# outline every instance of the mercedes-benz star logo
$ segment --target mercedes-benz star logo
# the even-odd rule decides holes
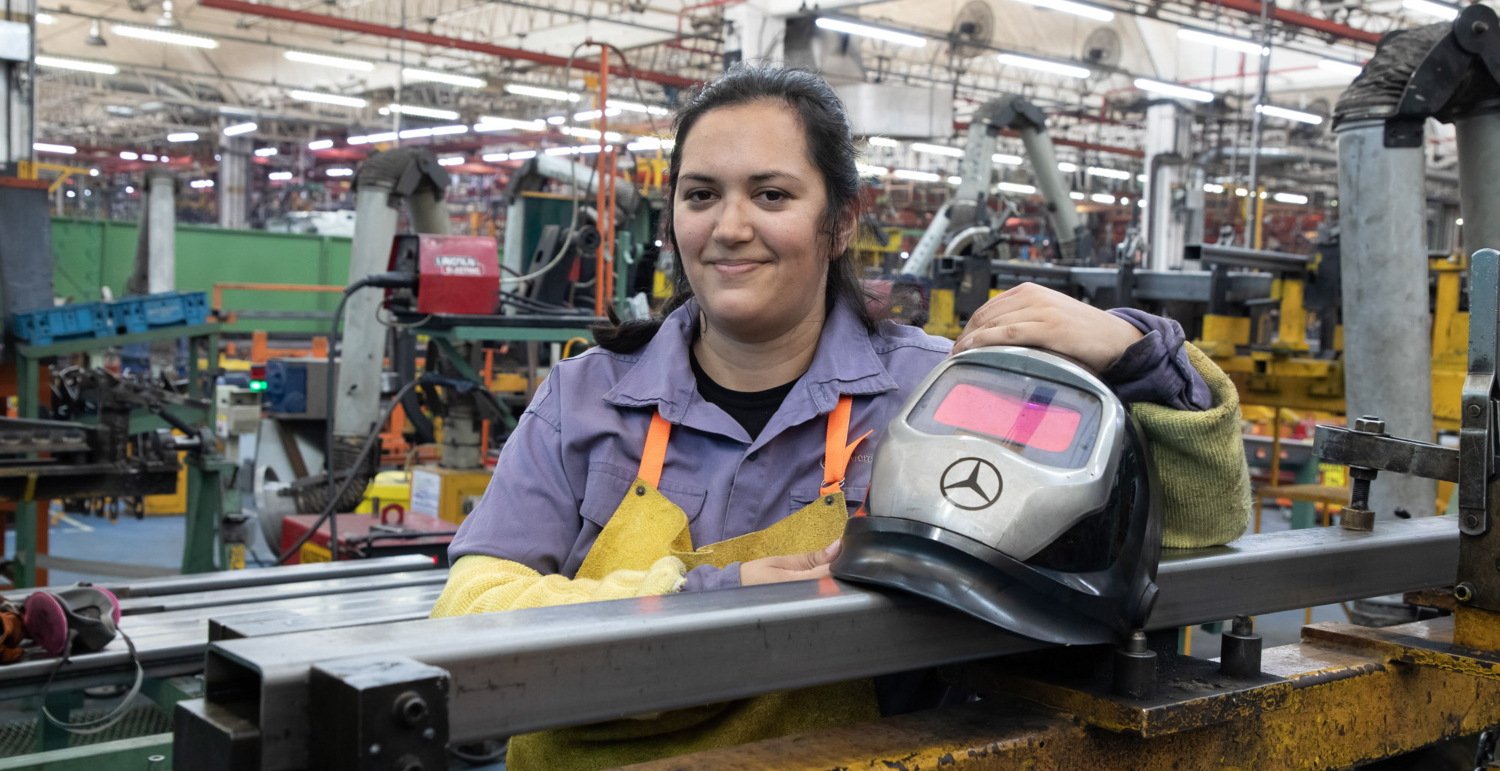
[[[982,509],[994,504],[999,497],[1003,486],[1001,476],[993,464],[980,458],[966,457],[952,463],[944,472],[941,479],[941,490],[945,498],[956,507],[972,511]]]

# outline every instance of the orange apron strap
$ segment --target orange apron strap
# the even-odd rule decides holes
[[[852,396],[844,395],[839,398],[838,404],[828,417],[824,466],[824,484],[820,491],[820,495],[830,495],[841,490],[848,464],[856,448],[871,432],[867,432],[853,442],[846,445],[852,405]]]
[[[654,488],[659,486],[671,429],[671,424],[663,418],[658,412],[654,412],[644,448],[638,477]]]

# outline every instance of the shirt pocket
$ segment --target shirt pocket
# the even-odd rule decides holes
[[[580,516],[601,528],[606,526],[627,495],[635,494],[631,488],[637,477],[636,473],[612,464],[601,462],[590,463],[584,496],[580,509]],[[690,522],[696,519],[702,511],[707,495],[705,488],[668,481],[662,481],[657,490],[670,501],[680,507]]]

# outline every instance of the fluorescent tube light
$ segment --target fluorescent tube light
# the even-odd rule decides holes
[[[290,90],[288,93],[290,97],[297,100],[318,103],[357,108],[365,108],[368,104],[367,100],[362,98],[302,90]]]
[[[511,152],[509,155],[509,160],[525,160],[534,158],[536,155],[536,151],[532,150],[525,150],[523,151]]]
[[[1100,167],[1088,167],[1086,171],[1088,175],[1120,180],[1129,180],[1132,175],[1130,172]]]
[[[1013,54],[1003,53],[997,57],[1002,64],[1081,79],[1089,77],[1093,72],[1089,69],[1084,67]]]
[[[893,172],[894,176],[899,179],[914,181],[931,182],[938,182],[943,179],[939,174],[912,170],[899,169]]]
[[[214,180],[202,179],[200,180],[194,180],[189,183],[190,187],[196,189],[201,189],[212,188],[214,185]]]
[[[268,179],[275,181],[284,181],[292,179],[293,175],[291,171],[279,171],[277,172],[272,172],[268,175]]]
[[[520,84],[506,84],[503,89],[508,93],[518,95],[562,101],[576,102],[580,100],[579,94],[553,89]]]
[[[1259,54],[1267,57],[1271,51],[1258,42],[1235,37],[1211,33],[1185,27],[1177,29],[1177,36],[1181,39],[1221,48],[1238,51],[1249,54]]]
[[[1307,196],[1299,194],[1282,192],[1276,193],[1271,197],[1277,202],[1291,204],[1307,204],[1309,200]]]
[[[872,146],[889,147],[898,147],[900,143],[893,139],[881,136],[872,136],[867,138],[867,143]]]
[[[948,146],[923,143],[913,143],[910,148],[916,152],[953,157],[962,157],[964,154],[964,150]]]
[[[197,141],[201,136],[195,132],[177,132],[166,135],[166,141],[174,143]]]
[[[912,34],[899,32],[881,27],[874,26],[825,17],[818,17],[815,23],[817,27],[827,30],[885,41],[912,47],[924,47],[928,44],[926,39]]]
[[[1413,12],[1449,21],[1456,19],[1460,12],[1458,8],[1453,6],[1428,0],[1403,0],[1402,7]]]
[[[69,145],[58,144],[39,142],[33,142],[33,150],[37,152],[71,155],[78,153],[76,147]]]
[[[665,116],[670,114],[669,110],[658,106],[641,104],[636,102],[620,101],[611,99],[606,101],[606,107],[659,116]]]
[[[482,155],[481,158],[484,162],[502,162],[508,160],[508,153],[492,153]]]
[[[331,67],[359,71],[369,72],[375,70],[375,64],[369,61],[295,50],[286,50],[283,55],[286,60],[302,63],[321,65]]]
[[[1260,104],[1256,106],[1256,111],[1265,115],[1313,125],[1318,125],[1324,122],[1322,116],[1306,112],[1265,104]]]
[[[465,158],[461,156],[440,157],[437,161],[439,165],[443,167],[460,165],[465,162]]]
[[[1037,191],[1035,187],[1030,185],[1008,182],[1000,182],[997,186],[1000,191],[1029,195],[1035,194]]]
[[[1077,165],[1071,162],[1060,162],[1057,164],[1059,171],[1066,173],[1073,173],[1078,171]]]
[[[384,109],[392,113],[440,120],[457,120],[460,114],[455,111],[411,105],[405,105],[392,103],[387,105]]]
[[[1114,195],[1106,193],[1097,193],[1090,196],[1091,200],[1098,203],[1111,205],[1116,203],[1116,198]]]
[[[488,81],[482,78],[471,76],[413,68],[403,68],[402,75],[406,79],[422,82],[433,82],[468,88],[484,88],[488,85]]]
[[[1020,166],[1025,160],[1019,156],[998,153],[991,156],[994,164]]]
[[[479,120],[473,127],[476,132],[490,132],[506,130],[542,131],[547,128],[546,123],[540,120],[527,121],[493,116],[481,116]]]
[[[1214,101],[1215,95],[1211,92],[1145,78],[1135,78],[1134,83],[1135,87],[1144,91],[1206,103]]]
[[[1074,200],[1084,200],[1085,197],[1083,193],[1074,191],[1069,193],[1070,197]]]
[[[856,164],[857,173],[862,176],[871,176],[882,177],[890,173],[890,169],[888,167],[860,164]]]
[[[258,124],[251,122],[245,122],[225,127],[221,132],[226,136],[235,136],[253,132],[258,129]]]
[[[39,66],[111,75],[118,74],[120,68],[111,64],[91,62],[41,55],[37,55],[34,61]]]
[[[1041,8],[1058,11],[1102,22],[1111,22],[1116,15],[1110,10],[1069,0],[1020,0],[1030,5]]]
[[[952,175],[947,177],[947,182],[951,185],[957,186],[962,184],[963,180],[961,176]]]
[[[279,150],[274,147],[267,147],[254,150],[254,154],[258,157],[271,157],[279,154]]]
[[[159,28],[116,24],[111,27],[112,33],[118,36],[154,42],[210,49],[217,49],[220,44],[218,40],[203,36],[195,35]]]
[[[330,168],[325,171],[325,174],[330,177],[345,177],[352,176],[354,173],[353,169],[345,167],[337,167],[333,168]]]
[[[119,154],[120,159],[132,161],[137,160],[140,158],[139,154],[132,151],[121,151]]]
[[[314,151],[332,148],[335,143],[333,139],[319,139],[308,143],[307,148]]]
[[[54,14],[38,12],[40,13],[35,14],[34,18],[37,23],[43,25],[51,25],[55,24],[59,21]]]

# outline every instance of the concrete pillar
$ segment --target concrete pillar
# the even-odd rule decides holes
[[[220,228],[246,229],[249,208],[248,177],[254,140],[248,136],[237,136],[227,137],[220,135],[220,144],[218,176],[215,184],[218,206],[218,219]]]
[[[1338,128],[1342,291],[1345,353],[1346,412],[1351,420],[1366,414],[1381,417],[1390,435],[1426,442],[1433,441],[1429,299],[1424,217],[1424,159],[1422,147],[1390,148],[1384,147],[1384,122],[1379,120],[1348,121]],[[1371,508],[1383,519],[1400,507],[1416,517],[1435,514],[1435,481],[1382,472],[1372,485]]]
[[[1184,187],[1188,175],[1186,166],[1164,165],[1156,173],[1154,181],[1149,176],[1153,160],[1157,155],[1174,154],[1180,157],[1188,157],[1190,148],[1190,123],[1186,112],[1176,101],[1159,101],[1148,106],[1145,145],[1145,167],[1148,173],[1147,208],[1144,214],[1151,219],[1147,230],[1151,235],[1145,268],[1149,270],[1167,270],[1181,268],[1186,240],[1188,210],[1183,206],[1174,204],[1174,190]]]
[[[753,3],[740,3],[727,6],[724,10],[724,52],[723,63],[726,69],[737,61],[745,61],[753,63],[780,63],[784,58],[784,35],[786,24],[785,17],[768,15]]]
[[[377,289],[364,289],[351,295],[345,306],[334,417],[335,437],[362,439],[372,430],[380,414],[379,393],[387,327],[374,321],[385,294]],[[358,189],[356,196],[356,222],[349,275],[352,281],[387,270],[393,239],[397,232],[398,210],[389,206],[391,187],[367,183]]]
[[[175,176],[165,167],[153,167],[147,174],[149,230],[147,292],[152,293],[175,291]]]
[[[24,60],[0,60],[0,106],[4,109],[5,121],[0,124],[0,174],[15,176],[17,162],[32,159],[35,136],[33,80],[30,75],[35,49],[35,35],[31,34],[27,52],[16,51],[17,56],[25,56]],[[14,0],[7,4],[6,20],[25,25],[36,12],[36,0]]]

